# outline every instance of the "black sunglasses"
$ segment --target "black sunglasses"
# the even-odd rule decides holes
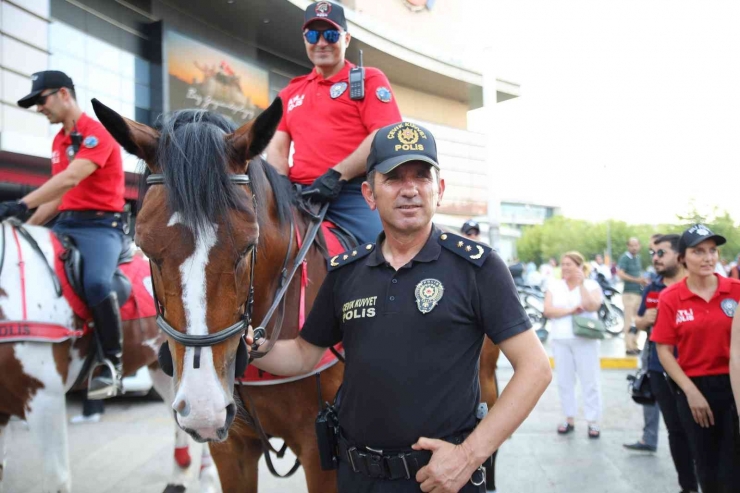
[[[61,88],[59,88],[45,95],[41,95],[37,97],[36,101],[36,105],[41,106],[45,104],[48,97],[59,92]]]
[[[656,255],[659,257],[657,258],[662,258],[668,251],[661,249],[660,249],[656,251],[654,250],[649,250],[649,253],[651,257]]]
[[[307,30],[304,34],[306,41],[310,44],[317,44],[322,34],[324,38],[329,44],[333,44],[337,43],[341,36],[340,30],[335,29],[328,29],[323,31],[315,30]]]

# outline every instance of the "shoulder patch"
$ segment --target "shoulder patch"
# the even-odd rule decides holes
[[[94,148],[98,145],[99,141],[98,141],[97,137],[90,135],[84,139],[83,144],[85,147],[90,149]]]
[[[373,251],[375,244],[373,243],[369,243],[358,246],[354,249],[345,251],[341,254],[331,257],[327,262],[327,268],[329,272],[351,263],[368,255]]]
[[[485,262],[492,249],[486,245],[476,242],[455,234],[449,233],[444,233],[439,236],[438,242],[445,248],[479,267]]]

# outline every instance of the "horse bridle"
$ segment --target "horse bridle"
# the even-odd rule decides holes
[[[280,286],[272,303],[260,325],[254,331],[254,341],[251,355],[248,354],[245,337],[252,320],[252,313],[254,301],[254,277],[257,251],[256,246],[251,248],[251,266],[249,292],[240,320],[228,327],[217,332],[204,335],[190,335],[179,331],[170,325],[164,317],[162,307],[152,280],[152,291],[157,316],[156,320],[158,327],[176,342],[186,347],[195,347],[193,367],[197,369],[200,365],[200,348],[213,346],[241,333],[235,364],[235,373],[237,377],[243,375],[248,363],[252,359],[261,357],[268,353],[278,339],[282,328],[282,322],[276,326],[265,349],[259,352],[256,351],[265,343],[266,332],[265,328],[283,299],[295,273],[303,261],[320,228],[328,206],[325,204],[307,231],[302,245],[292,267]],[[167,340],[159,349],[158,357],[160,365],[165,374],[172,377],[174,373],[172,358]],[[251,185],[251,178],[246,174],[229,175],[230,182],[237,185]],[[160,185],[165,183],[164,174],[152,174],[146,178],[147,185]],[[286,266],[292,249],[292,240],[283,265]],[[252,192],[255,210],[256,210],[256,198]]]

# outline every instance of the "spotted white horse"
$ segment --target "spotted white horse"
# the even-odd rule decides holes
[[[30,480],[30,491],[49,492],[71,492],[71,486],[66,419],[66,393],[73,388],[84,368],[88,353],[93,350],[92,334],[84,331],[84,321],[76,316],[70,303],[61,293],[59,278],[53,269],[57,253],[51,231],[43,227],[24,226],[6,221],[0,224],[0,492],[3,491],[8,423],[12,415],[27,422],[37,452],[23,460],[39,460],[36,476]],[[124,373],[130,374],[147,365],[155,388],[167,404],[175,401],[172,380],[163,373],[156,362],[158,349],[163,339],[152,316],[124,321]],[[188,449],[188,435],[176,426],[176,439],[173,472],[165,489],[166,493],[184,493],[187,482],[195,480]],[[202,492],[220,492],[218,476],[207,446],[203,448],[197,484]],[[144,262],[140,257],[133,262]]]

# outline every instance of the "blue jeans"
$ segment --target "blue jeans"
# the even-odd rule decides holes
[[[657,447],[658,443],[658,433],[661,413],[659,405],[656,400],[656,403],[652,405],[643,405],[644,424],[642,441],[647,445],[654,447]],[[642,368],[647,369],[648,367],[648,360],[650,353],[647,343],[641,354]]]
[[[118,260],[123,248],[125,236],[123,232],[123,226],[119,221],[113,227],[113,219],[101,219],[87,220],[65,219],[57,222],[53,227],[53,231],[59,236],[67,235],[73,239],[83,259],[83,265],[82,270],[85,300],[88,306],[95,306],[109,296],[112,291],[112,279],[118,265]]]
[[[371,210],[361,193],[361,185],[365,177],[353,179],[344,185],[339,197],[332,202],[327,211],[326,218],[353,234],[360,244],[376,241],[378,236],[382,230],[382,226],[378,212]]]

